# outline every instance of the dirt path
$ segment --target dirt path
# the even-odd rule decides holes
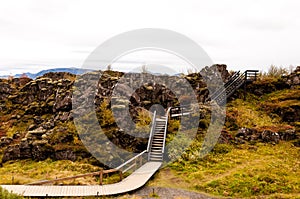
[[[162,199],[216,199],[216,197],[209,196],[204,194],[178,189],[169,188],[155,187],[145,187],[133,193],[132,194],[139,197],[143,199],[157,198]]]

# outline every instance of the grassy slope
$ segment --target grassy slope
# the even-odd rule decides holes
[[[284,198],[300,198],[300,150],[291,143],[282,141],[276,145],[261,143],[238,145],[217,145],[212,153],[202,159],[190,161],[180,161],[174,163],[160,171],[156,176],[149,184],[153,186],[163,186],[176,188],[180,188],[212,194],[216,196],[245,197]],[[232,121],[226,125],[228,130],[234,134],[234,129],[242,127],[255,127],[258,129],[265,129],[280,130],[292,128],[289,124],[281,122],[280,116],[271,113],[277,107],[285,107],[299,103],[299,99],[300,93],[298,89],[293,90],[284,90],[265,95],[260,98],[250,94],[245,101],[238,99],[233,101],[228,104],[227,115]]]
[[[216,151],[208,155],[204,159],[192,162],[188,162],[174,163],[168,167],[160,171],[149,185],[154,186],[164,186],[176,188],[182,188],[195,191],[203,192],[219,196],[243,197],[271,195],[276,195],[280,194],[292,198],[298,194],[299,198],[300,182],[297,176],[300,176],[300,156],[299,149],[286,142],[282,142],[277,145],[264,144],[250,145],[241,145],[237,147],[233,147],[228,153],[220,153]]]
[[[93,166],[89,164],[82,162],[74,162],[65,160],[55,161],[48,159],[47,160],[38,162],[30,160],[24,160],[12,162],[8,162],[3,165],[0,169],[0,184],[12,184],[12,177],[14,180],[14,184],[25,184],[42,180],[48,180],[58,178],[71,176],[89,172],[99,171],[99,167]],[[70,183],[75,184],[93,184],[97,183],[95,179],[91,177],[84,178],[80,178],[75,181],[71,181],[65,182],[66,184]]]

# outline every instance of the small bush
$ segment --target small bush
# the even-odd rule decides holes
[[[0,189],[0,198],[3,199],[23,199],[23,197],[15,194],[10,193],[2,188],[1,186]]]
[[[281,77],[289,74],[288,69],[281,66],[280,67],[273,65],[271,65],[268,70],[267,72],[262,72],[259,74],[259,78],[262,80],[268,79],[272,78],[270,79],[277,79],[281,78]]]
[[[233,149],[232,145],[226,144],[219,144],[215,145],[215,146],[212,151],[214,154],[224,154],[228,153]]]

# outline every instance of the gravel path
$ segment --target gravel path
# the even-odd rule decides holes
[[[132,194],[143,198],[144,199],[148,199],[153,198],[158,199],[156,198],[163,199],[216,199],[216,197],[213,197],[198,193],[195,192],[178,189],[169,188],[155,187],[145,187],[141,189],[132,193]],[[153,191],[156,195],[156,197],[150,197],[153,193]]]

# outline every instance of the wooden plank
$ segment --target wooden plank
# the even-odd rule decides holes
[[[55,186],[45,185],[41,186],[21,185],[2,185],[0,186],[10,192],[28,197],[78,197],[93,196],[110,195],[114,195],[128,192],[139,188],[146,184],[146,183],[151,177],[160,167],[162,163],[160,162],[148,162],[145,164],[129,176],[122,181],[114,184],[106,185],[76,186]]]

